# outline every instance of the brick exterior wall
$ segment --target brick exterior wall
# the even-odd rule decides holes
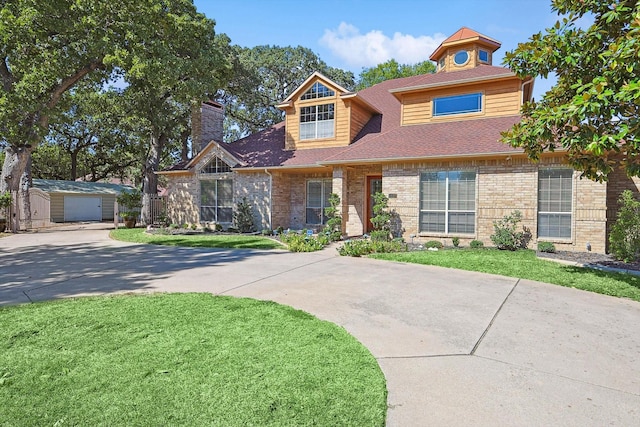
[[[356,166],[347,168],[347,198],[341,198],[343,205],[343,211],[347,212],[346,217],[343,215],[343,223],[344,231],[347,236],[355,236],[362,235],[365,229],[367,202],[366,197],[367,191],[366,187],[367,183],[367,176],[382,175],[382,167],[379,165],[368,165],[366,166]],[[384,178],[383,181],[383,193],[388,194],[384,187]]]
[[[617,218],[617,214],[619,209],[618,201],[623,191],[628,190],[632,191],[637,199],[640,195],[640,178],[636,177],[630,178],[623,169],[617,169],[610,173],[607,185],[607,222],[606,227],[608,236],[610,230]]]
[[[223,129],[224,113],[224,109],[220,104],[214,103],[202,103],[199,108],[194,106],[191,113],[192,133],[192,156],[194,157],[205,148],[208,143],[213,140],[222,144],[224,132]]]

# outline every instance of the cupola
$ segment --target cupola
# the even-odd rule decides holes
[[[441,72],[456,71],[476,67],[483,64],[488,65],[492,65],[492,57],[494,52],[501,47],[501,43],[466,27],[463,27],[454,34],[442,42],[429,58],[437,63],[437,72]]]

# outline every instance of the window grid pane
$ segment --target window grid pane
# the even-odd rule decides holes
[[[475,93],[471,94],[434,98],[433,101],[433,116],[460,114],[475,112],[482,112],[482,93]]]
[[[428,232],[470,234],[475,233],[475,182],[476,172],[450,171],[451,172],[429,172],[421,174],[420,191],[420,232]]]
[[[200,217],[201,221],[211,221],[219,223],[228,223],[232,222],[233,201],[233,189],[232,180],[204,180],[200,182],[201,193],[200,208]]]
[[[334,126],[335,104],[322,104],[324,105],[302,107],[300,111],[300,140],[322,138],[329,138],[334,136]]]
[[[314,99],[333,96],[335,95],[335,92],[331,90],[323,84],[317,82],[300,98],[303,100],[310,99]]]
[[[329,206],[329,198],[332,191],[332,179],[322,179],[318,180],[311,180],[307,181],[306,208],[306,224],[320,225],[326,223],[327,219],[324,213],[325,208]]]
[[[538,237],[551,238],[571,238],[572,202],[572,181],[573,171],[570,169],[539,169],[538,210]]]

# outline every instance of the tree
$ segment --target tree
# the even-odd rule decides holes
[[[265,46],[251,48],[233,47],[233,77],[224,91],[219,94],[219,99],[225,106],[225,140],[231,141],[266,128],[283,120],[285,114],[274,106],[284,100],[314,72],[318,71],[348,90],[354,89],[354,73],[330,67],[309,49],[300,46],[294,47]]]
[[[566,150],[570,164],[588,178],[598,181],[606,180],[610,172],[619,166],[623,166],[629,176],[640,176],[640,81],[640,59],[637,54],[640,49],[640,4],[634,0],[604,2],[599,0],[552,0],[553,11],[566,16],[543,34],[536,34],[505,56],[505,63],[520,76],[547,76],[551,73],[557,73],[558,82],[539,102],[531,101],[522,107],[522,121],[503,135],[503,141],[524,150],[530,159],[537,161],[544,151]],[[580,28],[580,19],[593,17],[593,23],[586,29]]]
[[[178,62],[162,63],[166,58],[165,52],[171,51],[183,60],[191,52],[180,50],[189,38],[194,45],[209,42],[210,38],[201,36],[212,31],[213,23],[196,12],[191,0],[126,0],[115,2],[108,0],[14,0],[10,2],[2,2],[0,17],[0,141],[4,145],[6,154],[0,179],[0,191],[17,190],[22,182],[23,189],[27,188],[30,180],[28,166],[31,153],[47,134],[52,115],[61,111],[60,102],[64,94],[81,82],[89,79],[101,86],[116,75],[135,78],[146,74],[150,69],[157,70],[164,68],[169,75],[174,72],[169,68]]]
[[[430,61],[424,61],[413,65],[405,64],[399,64],[394,58],[375,67],[363,68],[358,78],[356,89],[361,90],[387,80],[424,74],[435,72],[435,65]]]

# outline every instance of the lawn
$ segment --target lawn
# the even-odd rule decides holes
[[[343,329],[298,310],[273,303],[204,294],[156,294],[141,296],[92,297],[0,308],[0,425],[201,425],[224,426],[269,425],[325,425],[384,426],[386,410],[386,386],[384,377],[371,353]]]
[[[277,249],[285,249],[287,248],[275,240],[260,236],[236,234],[220,234],[204,233],[189,235],[172,235],[154,234],[146,233],[144,228],[119,228],[110,232],[110,237],[114,239],[128,242],[175,246],[210,248]]]
[[[537,258],[534,250],[508,251],[502,251],[495,249],[460,249],[456,250],[426,251],[417,251],[397,253],[385,253],[369,255],[373,258],[412,263],[440,266],[472,271],[476,271],[532,280],[585,290],[608,295],[640,301],[640,277],[627,274],[603,272],[587,268],[563,265],[550,261]]]

